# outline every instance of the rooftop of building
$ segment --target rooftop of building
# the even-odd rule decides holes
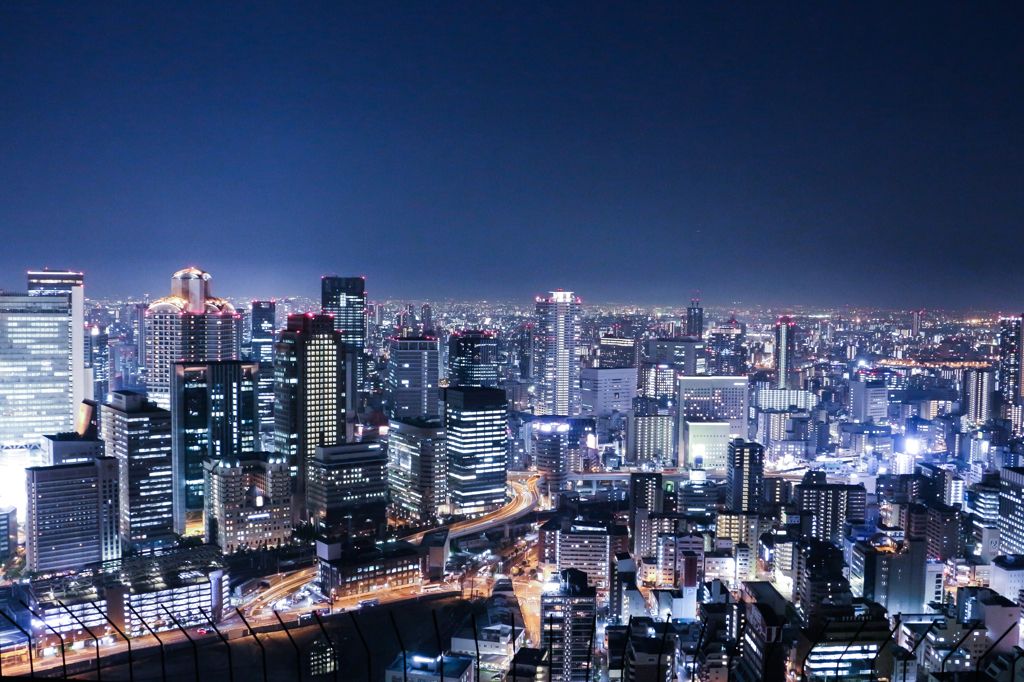
[[[98,442],[100,438],[93,436],[87,436],[74,432],[63,432],[61,433],[45,435],[42,437],[50,441],[63,442],[84,441],[89,442]]]
[[[398,540],[382,543],[371,548],[352,546],[342,547],[340,556],[335,559],[328,560],[325,562],[335,567],[342,567],[356,565],[378,560],[415,556],[419,554],[418,548],[405,541]]]
[[[203,545],[198,547],[174,548],[157,553],[122,558],[118,560],[88,565],[76,574],[32,582],[31,589],[38,602],[45,605],[56,600],[73,603],[95,600],[99,590],[125,586],[134,594],[153,592],[209,582],[211,573],[226,570],[221,549],[214,545]]]
[[[438,674],[443,664],[444,678],[460,678],[474,662],[468,658],[452,656],[425,656],[417,654],[405,653],[399,655],[388,668],[389,671],[402,671]],[[403,655],[405,659],[403,664]]]
[[[442,420],[438,417],[432,417],[417,416],[413,417],[391,417],[390,422],[396,422],[422,429],[439,429],[443,427]]]
[[[472,627],[460,629],[453,637],[466,640],[476,640],[484,642],[506,642],[510,640],[512,636],[512,626],[503,624],[496,624],[474,630]],[[523,631],[517,630],[517,637]]]
[[[1004,555],[996,557],[992,560],[992,564],[1004,570],[1024,571],[1024,555],[1016,554]]]
[[[530,666],[534,667],[548,664],[548,649],[542,649],[526,647],[521,647],[513,659],[514,665]]]

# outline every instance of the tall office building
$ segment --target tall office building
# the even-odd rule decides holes
[[[1005,317],[1000,319],[997,377],[998,390],[1000,394],[1003,412],[1003,416],[1009,415],[1012,407],[1021,402],[1022,388],[1022,367],[1024,367],[1024,345],[1022,337],[1022,317]]]
[[[552,499],[567,488],[568,473],[585,470],[584,462],[591,463],[596,462],[596,419],[576,417],[534,417],[529,421],[527,437],[530,451],[537,471],[543,474],[548,492]]]
[[[703,309],[700,307],[699,298],[692,298],[690,307],[687,308],[686,335],[701,339],[703,336],[704,323],[703,316]]]
[[[275,349],[275,449],[279,453],[287,455],[296,479],[295,491],[299,497],[294,503],[297,510],[302,508],[309,473],[308,466],[314,457],[317,446],[328,447],[346,443],[349,422],[354,420],[354,356],[346,347],[330,315],[289,314],[286,329],[280,333]]]
[[[146,385],[149,398],[159,406],[168,409],[171,402],[171,365],[175,362],[198,362],[240,359],[241,319],[229,302],[212,297],[212,276],[193,267],[176,272],[172,277],[171,296],[159,299],[150,304],[145,315],[145,347]]]
[[[176,533],[185,534],[187,512],[201,512],[204,508],[204,458],[217,460],[229,456],[237,456],[259,450],[259,419],[256,393],[259,373],[259,362],[221,361],[198,363],[177,362],[172,364],[171,383],[172,444],[175,492],[174,508]]]
[[[475,514],[493,510],[505,505],[508,461],[508,404],[504,390],[479,387],[455,387],[444,389],[444,422],[447,439],[448,485],[453,514]]]
[[[18,547],[18,533],[17,512],[15,507],[11,506],[0,507],[0,562],[5,562],[16,554]]]
[[[993,390],[993,373],[991,369],[970,369],[964,372],[964,385],[963,389],[966,409],[965,414],[974,423],[980,425],[985,423],[990,415],[990,397]]]
[[[635,409],[627,411],[626,434],[626,461],[631,464],[650,462],[670,467],[675,457],[677,440],[675,434],[675,418],[669,414],[638,414]]]
[[[599,340],[598,351],[598,367],[607,368],[638,367],[640,360],[640,345],[637,339],[619,337],[611,334],[606,334]]]
[[[664,506],[663,474],[656,472],[631,472],[629,480],[629,487],[630,519],[634,519],[638,510],[643,509],[655,513],[662,513]]]
[[[534,373],[537,395],[535,414],[543,415],[576,416],[580,411],[578,347],[580,342],[580,325],[581,305],[579,299],[569,292],[559,290],[551,293],[549,298],[537,297],[536,304],[538,321],[535,331],[535,354]]]
[[[794,487],[794,505],[801,514],[809,514],[812,518],[809,535],[814,538],[832,543],[838,546],[841,541],[845,523],[855,521],[864,522],[866,512],[866,490],[863,485],[830,484],[826,482],[823,472],[811,471],[806,473],[802,482]]]
[[[777,373],[777,388],[799,388],[792,385],[794,381],[794,359],[796,348],[796,326],[792,318],[788,316],[781,316],[776,323],[775,336],[774,367]]]
[[[339,277],[331,276],[322,278],[321,292],[323,313],[332,315],[334,319],[334,329],[340,333],[342,342],[354,356],[355,367],[354,378],[357,390],[363,390],[367,372],[365,351],[367,331],[367,299],[364,277]]]
[[[29,450],[38,451],[43,435],[72,431],[77,407],[72,378],[75,373],[72,344],[73,315],[69,296],[32,296],[0,293],[0,446],[8,476],[16,477],[11,481],[14,491],[3,488],[2,493],[15,493],[11,499],[21,500],[24,493],[21,471],[29,462]]]
[[[711,330],[706,336],[706,373],[711,376],[734,376],[746,374],[747,353],[745,343],[745,326],[733,319]]]
[[[687,434],[684,422],[729,422],[729,439],[749,437],[748,416],[748,404],[749,400],[748,381],[746,376],[691,377],[679,376],[677,382],[677,391],[676,396],[679,415],[677,434],[680,440],[679,451],[681,458],[687,451],[685,442]]]
[[[475,386],[495,388],[498,384],[498,343],[494,332],[472,330],[460,332],[452,335],[448,344],[448,364],[449,386]]]
[[[261,431],[272,435],[274,426],[274,343],[276,328],[276,302],[253,300],[252,305],[252,360],[259,362],[259,373],[257,389],[257,398]]]
[[[763,497],[764,447],[756,442],[747,442],[742,439],[735,439],[729,445],[729,458],[727,476],[727,484],[730,508],[734,512],[759,512]]]
[[[678,374],[685,376],[694,376],[706,374],[706,352],[704,342],[694,338],[660,338],[649,340],[647,344],[647,361],[659,365],[668,365],[674,368]]]
[[[541,646],[548,648],[550,667],[549,676],[552,682],[588,682],[592,676],[595,659],[591,647],[596,640],[596,588],[588,586],[587,573],[571,568],[557,572],[543,589],[541,596]]]
[[[855,421],[861,423],[873,422],[882,424],[888,417],[888,390],[884,380],[865,377],[860,380],[854,380],[850,382],[850,396],[851,412]]]
[[[1000,469],[999,488],[999,516],[998,520],[999,536],[999,554],[1012,555],[1024,554],[1024,467],[1005,467]]]
[[[446,436],[442,420],[438,417],[427,418],[416,417],[403,419],[390,419],[388,429],[388,484],[391,500],[392,515],[398,518],[416,521],[424,521],[435,518],[447,504],[448,490],[448,464],[446,454]]]
[[[174,492],[171,435],[171,413],[146,399],[144,395],[129,391],[113,391],[109,394],[110,400],[101,410],[101,437],[105,444],[106,454],[117,459],[119,468],[119,519],[122,547],[148,550],[171,546],[175,543]]]
[[[85,354],[84,283],[84,274],[79,272],[42,270],[27,272],[27,288],[29,297],[43,296],[66,297],[69,303],[70,327],[70,361],[71,393],[72,403],[76,409],[82,400],[89,398],[88,392]]]
[[[27,502],[26,515],[26,570],[39,573],[56,573],[79,570],[86,564],[117,559],[121,556],[119,529],[118,459],[100,456],[92,461],[40,467],[30,467],[25,470]]]
[[[434,331],[434,326],[432,314],[432,309],[430,305],[424,302],[421,307],[421,327],[423,335],[433,335]]]
[[[400,418],[423,416],[434,416],[439,414],[439,348],[437,339],[428,337],[391,338],[386,379],[386,405],[389,417]]]
[[[302,519],[312,521],[332,534],[343,532],[350,536],[379,534],[386,524],[386,516],[388,485],[388,456],[380,442],[358,442],[315,448],[314,455],[308,464],[309,476],[306,497],[306,510]]]
[[[677,390],[676,381],[678,371],[674,365],[648,362],[642,362],[638,369],[638,395],[645,398],[674,399]]]
[[[581,414],[599,417],[609,417],[616,412],[624,414],[631,409],[633,399],[637,397],[637,367],[619,368],[588,368],[580,369],[581,385],[580,389],[581,403]]]
[[[87,325],[84,336],[85,348],[84,354],[85,366],[91,373],[92,385],[88,388],[86,397],[102,404],[109,389],[110,370],[108,336],[107,328],[97,325]]]
[[[244,548],[256,549],[277,546],[290,538],[292,527],[290,472],[286,456],[273,453],[246,452],[239,455],[232,454],[217,460],[208,459],[203,463],[205,486],[204,493],[206,542],[220,547],[225,554]]]

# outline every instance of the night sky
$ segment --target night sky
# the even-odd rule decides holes
[[[24,270],[44,266],[84,270],[88,296],[167,295],[171,273],[190,264],[212,272],[220,296],[317,295],[321,274],[366,275],[371,298],[525,299],[557,287],[575,290],[588,302],[683,303],[696,288],[709,306],[748,303],[1024,310],[1024,2],[609,3],[585,2],[349,3],[11,2],[0,11],[0,287],[24,288]]]

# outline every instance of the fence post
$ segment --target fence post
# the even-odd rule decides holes
[[[64,637],[53,628],[46,623],[45,619],[32,610],[23,600],[19,600],[29,613],[36,618],[60,640],[60,645],[62,660],[62,667],[64,678],[68,678],[66,663],[66,661]]]
[[[125,641],[127,646],[129,662],[128,664],[129,670],[129,681],[133,682],[134,678],[133,669],[133,653],[130,639],[126,635],[95,602],[90,601],[89,603],[93,606],[108,623]]]
[[[275,610],[273,612],[281,625],[281,626],[296,652],[297,682],[301,682],[301,658],[300,649],[288,630],[279,613]]]
[[[97,682],[100,682],[102,678],[101,673],[101,669],[100,646],[99,641],[95,634],[76,616],[70,610],[64,603],[59,600],[55,600],[59,605],[63,607],[70,617],[74,619],[94,640],[96,651],[97,675]]]
[[[403,653],[403,682],[407,682],[407,653],[395,620],[393,610],[388,612],[398,640]],[[477,674],[477,682],[479,682],[478,673]],[[474,621],[475,623],[475,616]]]
[[[368,682],[372,682],[372,657],[368,645],[354,616],[354,612],[350,611],[349,614],[357,633],[364,647],[367,657],[367,676]]]
[[[158,643],[160,648],[161,668],[163,682],[166,682],[165,652],[164,648],[164,644],[160,638],[156,633],[134,608],[130,603],[126,603],[126,604],[131,612],[136,616],[143,625],[154,637]]]
[[[249,630],[261,650],[262,665],[263,671],[263,678],[264,682],[269,682],[267,675],[267,669],[266,654],[264,646],[257,636],[254,630],[242,614],[239,608],[236,607],[236,612],[243,623]]]
[[[340,660],[335,645],[328,634],[319,614],[314,611],[313,614],[318,623],[331,651],[334,664],[334,680],[337,682],[338,678],[338,670],[340,666]]]
[[[228,642],[220,632],[210,616],[200,607],[198,607],[200,612],[209,623],[215,632],[225,645],[227,650],[229,670],[229,682],[233,682],[233,665],[231,648]]]
[[[444,678],[444,655],[441,640],[440,632],[436,616],[436,608],[431,610],[436,638],[439,649],[439,657],[438,659],[440,667],[439,672],[439,680],[443,682]]]
[[[161,604],[161,607],[179,630],[183,633],[192,646],[194,654],[194,658],[196,681],[199,682],[199,672],[198,651],[196,643],[193,639],[166,607],[165,605]]]

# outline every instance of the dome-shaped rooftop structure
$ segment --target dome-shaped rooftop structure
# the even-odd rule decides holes
[[[186,312],[194,314],[209,313],[235,313],[235,308],[226,301],[212,296],[212,278],[210,274],[193,267],[178,270],[172,277],[171,295],[152,302],[149,307],[150,312],[169,313],[182,313]]]

